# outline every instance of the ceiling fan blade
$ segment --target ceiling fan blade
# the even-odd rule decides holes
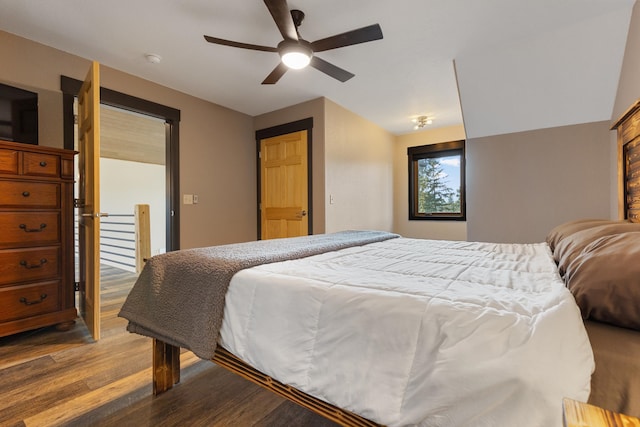
[[[270,52],[278,52],[277,48],[273,47],[264,46],[244,43],[232,41],[204,35],[205,40],[211,43],[228,46],[247,49],[254,50]]]
[[[296,28],[288,6],[286,0],[264,0],[265,5],[267,6],[281,34],[285,40],[291,40],[298,41],[298,36]]]
[[[320,52],[332,49],[354,45],[371,41],[378,40],[383,38],[381,27],[377,23],[369,26],[350,31],[319,40],[309,44],[314,52]]]
[[[265,79],[262,83],[263,84],[274,84],[278,82],[280,78],[284,75],[288,68],[286,65],[281,62],[274,68],[274,69]]]
[[[321,59],[314,55],[311,60],[310,65],[320,71],[342,82],[345,82],[351,78],[355,76],[355,75],[328,62]]]

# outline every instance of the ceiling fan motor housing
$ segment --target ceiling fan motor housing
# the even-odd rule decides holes
[[[278,44],[277,48],[282,61],[287,66],[294,69],[300,69],[308,65],[313,55],[313,51],[310,46],[310,43],[304,40],[300,39],[298,41],[288,40],[284,40]]]
[[[205,40],[211,43],[233,47],[268,52],[278,52],[280,57],[281,61],[261,84],[275,84],[285,73],[289,68],[300,69],[308,65],[337,80],[344,82],[352,78],[353,74],[318,57],[315,53],[382,39],[383,35],[379,24],[375,24],[327,37],[310,43],[300,37],[298,29],[305,17],[304,13],[297,9],[289,10],[286,0],[263,0],[267,7],[278,29],[283,37],[283,41],[279,43],[277,47],[264,46],[255,44],[233,41],[205,35]]]

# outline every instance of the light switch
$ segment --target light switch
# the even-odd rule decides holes
[[[194,196],[191,194],[184,194],[183,197],[183,204],[187,205],[188,204],[193,204],[194,202]]]

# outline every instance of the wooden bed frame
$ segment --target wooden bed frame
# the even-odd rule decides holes
[[[637,100],[621,117],[611,129],[618,132],[618,202],[620,219],[627,219],[632,222],[640,222],[640,100]],[[329,404],[287,385],[283,384],[248,365],[223,348],[218,345],[212,361],[238,375],[343,426],[350,427],[380,427],[380,425],[350,412]],[[166,343],[158,339],[153,339],[153,394],[157,395],[167,391],[180,381],[180,348]]]
[[[212,361],[238,375],[318,414],[343,426],[350,427],[381,427],[380,425],[357,415],[322,401],[295,388],[281,383],[248,365],[223,348],[218,346],[215,351]],[[172,388],[174,384],[180,382],[180,348],[166,343],[154,337],[153,342],[153,394],[157,395]]]

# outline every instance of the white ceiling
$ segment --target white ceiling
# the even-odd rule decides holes
[[[343,84],[312,68],[289,72],[275,85],[260,85],[279,61],[277,54],[209,44],[203,38],[203,34],[247,43],[276,46],[282,38],[262,0],[56,0],[0,0],[0,29],[66,51],[253,116],[324,96],[395,134],[412,132],[411,118],[422,114],[434,117],[433,128],[461,124],[464,116],[467,138],[488,135],[610,119],[634,0],[289,0],[289,7],[303,10],[307,16],[299,31],[306,40],[312,41],[379,22],[385,39],[324,52],[318,56],[357,75]],[[160,64],[147,63],[144,53],[154,53],[163,57]]]

